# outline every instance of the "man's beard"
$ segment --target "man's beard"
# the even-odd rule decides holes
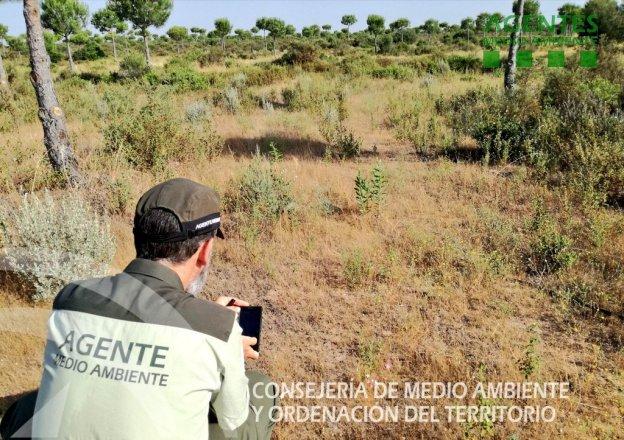
[[[186,289],[187,293],[193,296],[197,296],[200,292],[201,293],[207,281],[208,273],[208,266],[206,266],[196,278],[192,281],[191,281]]]

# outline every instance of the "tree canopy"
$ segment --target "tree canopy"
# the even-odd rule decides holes
[[[8,35],[8,28],[6,25],[0,24],[0,42],[1,42],[5,41]]]
[[[383,16],[372,14],[367,17],[367,31],[373,34],[376,35],[384,31],[385,27],[385,19]]]
[[[119,31],[124,24],[122,20],[118,16],[115,11],[108,7],[106,7],[99,10],[94,13],[91,20],[91,24],[99,31],[103,33],[108,33],[114,30]]]
[[[167,30],[167,33],[168,37],[175,41],[182,41],[188,38],[188,29],[183,26],[179,26],[175,25],[177,26],[173,26]]]
[[[171,13],[173,5],[172,0],[109,0],[109,5],[112,10],[116,12],[119,17],[132,23],[135,29],[141,30],[143,36],[146,36],[147,29],[152,26],[156,27],[160,27],[164,25],[168,19]]]
[[[353,25],[357,22],[357,19],[355,15],[347,14],[348,15],[343,15],[341,19],[341,24],[345,26],[349,27]]]
[[[67,41],[71,35],[80,31],[86,24],[88,16],[88,7],[78,0],[44,0],[42,4],[42,13],[41,18],[43,26],[51,30],[58,35],[62,36]]]
[[[437,20],[433,19],[427,19],[423,25],[423,29],[426,33],[430,34],[434,34],[440,32],[440,28],[441,28],[440,24]]]
[[[317,25],[310,25],[312,26],[304,27],[302,30],[302,36],[307,38],[316,37],[320,36],[321,32],[321,28]]]
[[[409,19],[405,18],[400,18],[395,21],[389,24],[390,29],[391,29],[396,31],[405,29],[409,27],[410,23]]]
[[[227,18],[217,18],[214,23],[215,27],[214,34],[215,35],[220,38],[221,42],[222,49],[225,49],[225,38],[230,34],[232,30],[232,26],[230,22]]]
[[[219,18],[214,21],[215,31],[215,35],[219,37],[219,38],[223,38],[230,34],[232,30],[232,26],[230,22],[227,18]]]
[[[144,42],[144,52],[147,63],[151,64],[148,40],[149,35],[148,30],[149,26],[159,27],[163,26],[168,19],[171,13],[173,5],[172,0],[109,0],[109,6],[121,19],[130,21],[135,29],[139,30]]]
[[[622,39],[622,34],[624,30],[624,19],[623,12],[618,6],[617,2],[614,0],[590,0],[585,5],[583,9],[583,14],[588,17],[593,14],[596,18],[597,32],[598,36],[605,36],[614,39]]]

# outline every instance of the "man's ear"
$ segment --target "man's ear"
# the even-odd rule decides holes
[[[197,261],[199,265],[204,266],[208,265],[210,263],[210,259],[212,251],[213,244],[214,242],[214,238],[210,238],[201,244],[198,250],[198,257]]]

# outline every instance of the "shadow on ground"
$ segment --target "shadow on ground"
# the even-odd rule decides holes
[[[265,154],[269,152],[271,143],[285,156],[295,156],[301,158],[321,158],[325,153],[325,143],[311,139],[290,137],[278,134],[268,134],[264,136],[247,138],[241,137],[232,137],[224,139],[226,147],[236,156],[252,157],[259,149],[260,153]]]

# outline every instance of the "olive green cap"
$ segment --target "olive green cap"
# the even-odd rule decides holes
[[[221,229],[220,206],[220,200],[215,191],[208,187],[188,179],[180,178],[175,178],[159,184],[148,190],[138,201],[135,212],[134,225],[134,235],[143,234],[138,227],[144,215],[153,209],[163,209],[175,215],[180,224],[181,232],[171,235],[152,235],[145,237],[151,241],[160,242],[175,242],[216,231],[216,235],[220,238],[225,238]]]

